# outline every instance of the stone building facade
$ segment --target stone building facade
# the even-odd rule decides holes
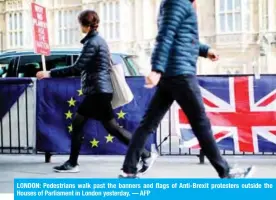
[[[273,66],[276,61],[276,0],[197,0],[197,8],[201,41],[208,44],[217,49],[220,54],[220,62],[212,63],[204,59],[200,59],[198,65],[198,74],[249,74],[258,71],[262,73],[276,73],[276,67]],[[157,31],[156,21],[161,0],[36,0],[37,3],[47,8],[47,14],[51,48],[71,48],[80,47],[79,41],[82,36],[79,30],[79,26],[76,19],[77,14],[82,10],[86,8],[94,9],[99,13],[101,20],[100,32],[107,40],[113,52],[121,52],[136,53],[143,52],[150,53],[154,45],[154,41]],[[28,49],[32,49],[32,28],[30,6],[32,0],[0,0],[0,50],[5,51]]]

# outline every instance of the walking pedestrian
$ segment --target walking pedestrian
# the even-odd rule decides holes
[[[109,49],[107,43],[97,32],[100,20],[97,13],[92,10],[85,10],[80,13],[78,17],[82,32],[87,35],[81,40],[83,47],[80,55],[75,63],[71,66],[53,69],[50,71],[41,71],[37,73],[37,78],[40,79],[52,77],[63,77],[72,76],[75,74],[81,74],[81,80],[82,90],[85,96],[83,101],[78,108],[77,112],[75,115],[72,123],[73,127],[70,156],[69,160],[60,166],[53,167],[55,172],[79,172],[78,158],[80,153],[81,146],[84,136],[82,129],[89,118],[97,120],[101,122],[108,133],[118,138],[123,144],[128,145],[131,138],[131,133],[119,126],[116,121],[114,115],[111,103],[113,94],[113,88],[110,73],[111,61]],[[144,149],[141,154],[142,169],[140,170],[146,171],[151,164],[153,155],[151,153]]]
[[[221,178],[238,178],[247,177],[251,175],[253,171],[253,167],[243,168],[230,168],[228,163],[222,156],[217,145],[212,132],[211,125],[205,111],[201,93],[196,75],[196,67],[198,56],[206,57],[214,61],[218,60],[218,55],[206,45],[199,43],[198,26],[196,14],[192,4],[194,0],[163,0],[161,3],[160,12],[158,20],[158,35],[156,39],[156,45],[151,58],[152,71],[146,79],[146,88],[152,88],[157,86],[157,90],[138,128],[133,136],[127,152],[123,166],[123,170],[119,178],[137,178],[137,165],[149,134],[154,130],[156,130],[160,122],[174,101],[176,101],[185,113],[191,125],[193,131],[198,140],[202,150]]]

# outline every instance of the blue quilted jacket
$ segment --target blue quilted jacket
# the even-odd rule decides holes
[[[208,45],[204,45],[199,42],[197,17],[194,9],[192,4],[190,0],[163,0],[161,3],[159,16],[158,21],[158,35],[156,39],[156,44],[151,58],[152,70],[155,71],[162,72],[166,76],[176,76],[186,74],[196,74],[196,67],[198,56],[206,57],[209,49]]]

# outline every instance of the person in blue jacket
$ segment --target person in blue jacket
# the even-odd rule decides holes
[[[121,178],[135,178],[140,175],[137,172],[137,165],[149,134],[156,130],[160,122],[174,101],[178,103],[186,115],[189,121],[193,131],[198,140],[203,152],[217,172],[220,178],[242,178],[252,175],[253,167],[244,168],[230,168],[226,160],[222,157],[213,135],[210,122],[206,114],[201,93],[196,75],[196,69],[198,56],[208,58],[215,62],[218,58],[218,55],[206,45],[199,43],[197,16],[192,4],[194,0],[163,0],[161,3],[158,21],[158,34],[156,40],[156,44],[151,59],[152,71],[146,79],[146,88],[152,88],[157,86],[157,90],[138,128],[133,136],[126,155],[122,172],[119,176]],[[155,162],[152,161],[149,167]]]

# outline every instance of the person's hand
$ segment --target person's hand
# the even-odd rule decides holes
[[[146,78],[145,83],[146,81],[145,87],[148,88],[153,88],[159,83],[161,76],[161,74],[157,72],[152,71]]]
[[[40,80],[45,78],[49,78],[50,76],[50,71],[39,71],[39,73],[38,71],[36,75],[37,79],[39,79]]]
[[[207,58],[208,58],[212,61],[217,61],[219,58],[219,56],[214,49],[209,49],[207,56]]]

